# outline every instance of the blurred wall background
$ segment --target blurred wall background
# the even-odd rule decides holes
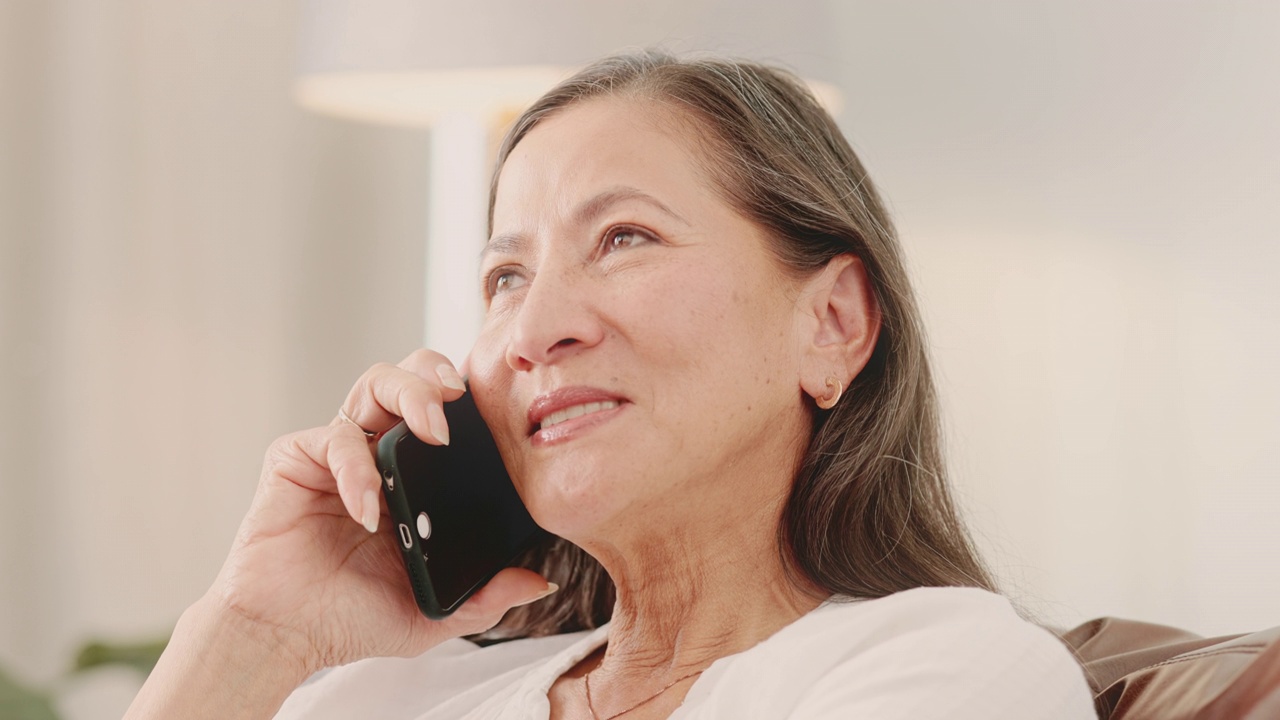
[[[1280,293],[1273,280],[1280,257],[1280,5],[1269,2],[935,2],[831,2],[841,42],[842,124],[894,209],[928,315],[948,421],[953,475],[983,545],[1012,595],[1047,621],[1067,624],[1102,614],[1137,617],[1215,634],[1280,625],[1280,459],[1274,451],[1280,425]],[[401,359],[420,342],[427,138],[423,132],[357,125],[305,114],[289,101],[299,8],[292,2],[2,0],[0,12],[0,663],[34,682],[55,679],[76,645],[90,635],[125,638],[165,632],[214,577],[255,485],[261,454],[274,436],[329,421],[353,379],[373,361]],[[84,681],[67,696],[69,716],[118,718],[136,685],[123,676]]]

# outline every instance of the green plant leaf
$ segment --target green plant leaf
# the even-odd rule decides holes
[[[23,685],[0,668],[0,718],[7,720],[60,720],[47,693]]]
[[[167,644],[168,638],[132,643],[111,643],[99,641],[91,641],[82,647],[76,658],[73,671],[78,672],[105,665],[119,664],[135,668],[145,675],[151,672]]]

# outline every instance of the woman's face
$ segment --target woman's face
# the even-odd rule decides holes
[[[632,99],[598,99],[577,103],[545,119],[520,141],[501,170],[494,209],[493,234],[481,261],[488,313],[471,358],[471,383],[516,484],[535,519],[547,529],[573,540],[601,534],[671,530],[688,523],[726,523],[785,496],[811,422],[799,386],[799,281],[787,275],[767,247],[764,232],[721,201],[700,164],[694,143],[675,134],[698,132],[690,123],[679,123],[656,104]]]

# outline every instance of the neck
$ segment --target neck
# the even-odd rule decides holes
[[[748,649],[819,605],[824,596],[812,588],[799,587],[785,572],[776,542],[781,503],[755,503],[756,511],[700,515],[696,537],[672,532],[647,533],[648,541],[623,551],[615,546],[590,548],[616,583],[617,595],[607,649],[592,675],[596,687],[641,681],[644,688],[704,668],[718,658]],[[724,518],[708,528],[708,517]]]

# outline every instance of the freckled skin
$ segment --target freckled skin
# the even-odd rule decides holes
[[[694,148],[672,133],[679,125],[628,99],[605,99],[576,104],[543,121],[516,146],[501,172],[494,211],[494,234],[522,236],[523,250],[487,257],[481,272],[514,267],[519,281],[492,297],[480,338],[471,355],[471,381],[477,399],[531,513],[546,528],[592,550],[640,546],[656,532],[695,539],[706,532],[737,532],[788,488],[810,422],[800,387],[797,287],[766,246],[763,232],[722,202],[694,159]],[[568,385],[601,388],[627,399],[618,415],[569,442],[541,448],[529,443],[526,413],[535,397]],[[633,199],[614,204],[588,224],[575,220],[578,207],[607,188],[633,187],[669,206],[685,223]],[[606,235],[619,224],[638,229],[645,237],[626,247],[601,251]]]

